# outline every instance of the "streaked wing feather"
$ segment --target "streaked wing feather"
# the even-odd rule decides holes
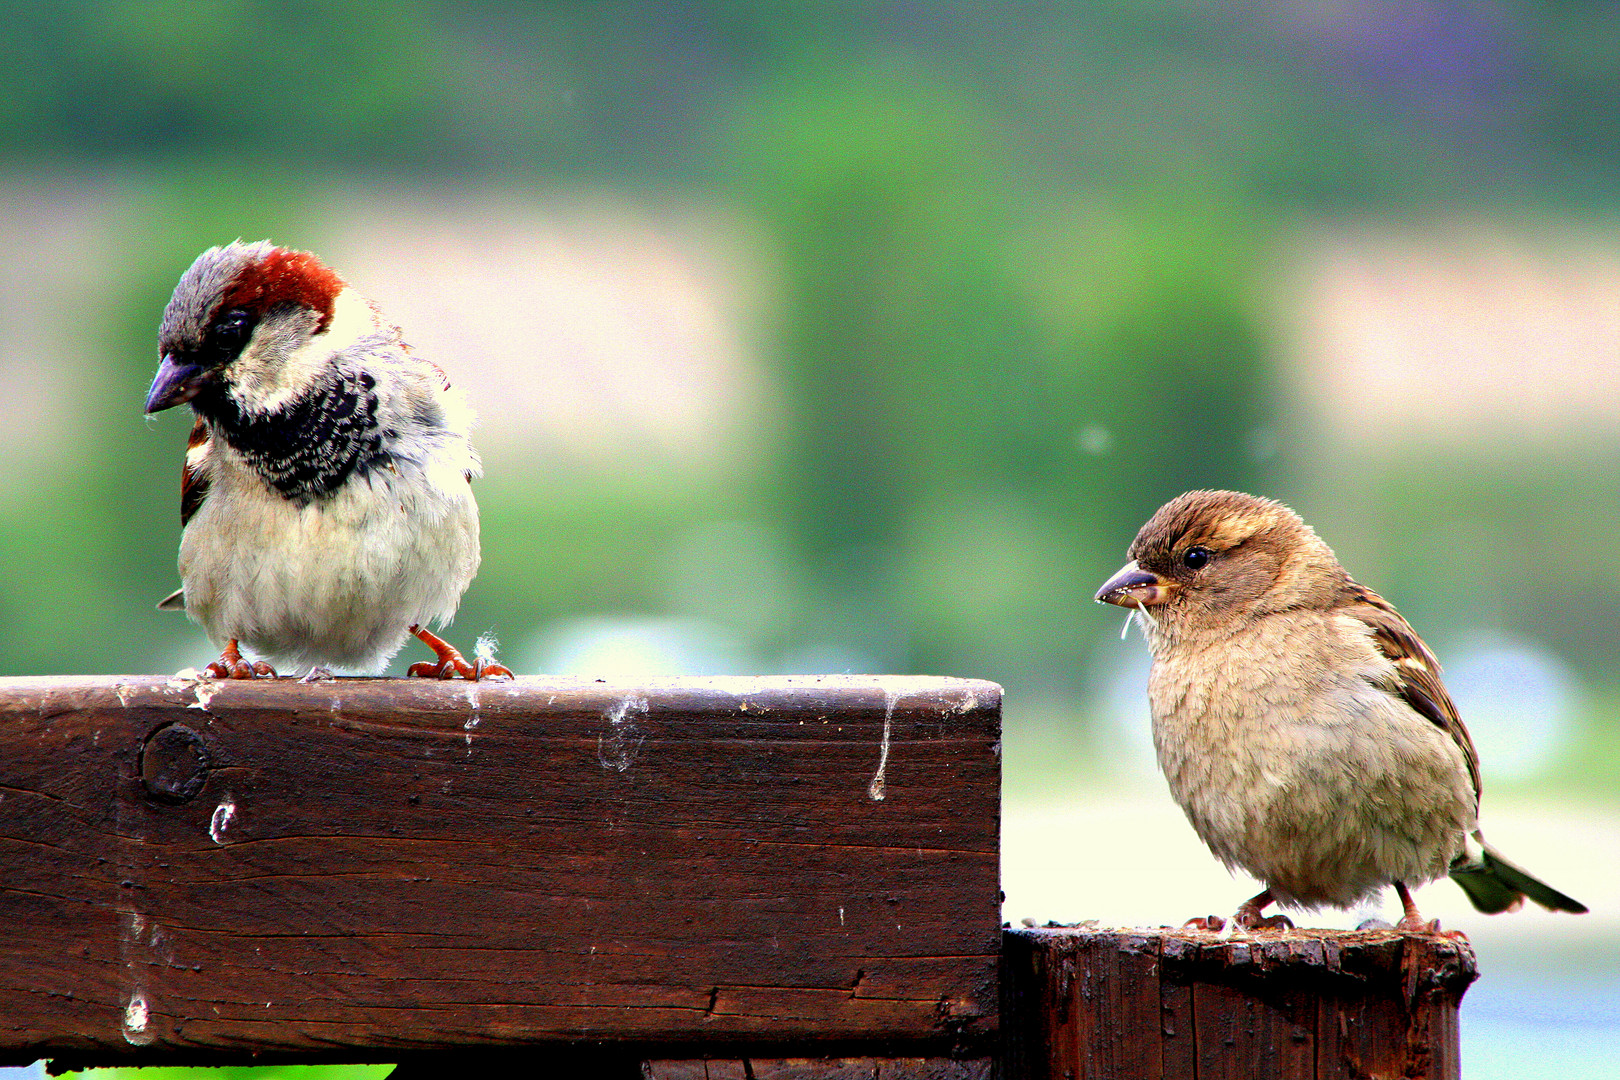
[[[210,450],[209,430],[204,420],[198,419],[190,434],[181,477],[181,521],[183,528],[202,504],[209,490],[208,461]]]
[[[1383,597],[1356,584],[1354,598],[1345,608],[1347,613],[1367,624],[1372,629],[1375,645],[1394,663],[1396,682],[1393,688],[1413,709],[1449,734],[1463,752],[1477,800],[1481,787],[1477,750],[1440,677],[1440,663],[1403,617]]]

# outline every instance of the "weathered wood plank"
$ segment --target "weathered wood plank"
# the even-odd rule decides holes
[[[11,933],[0,962],[0,1053],[12,1060],[66,1053],[94,1060],[255,1053],[337,1056],[562,1040],[914,1043],[922,1055],[990,1037],[996,1022],[1000,688],[966,680],[841,677],[675,680],[628,687],[566,679],[473,685],[412,679],[225,684],[131,677],[0,680],[0,913]]]
[[[1079,947],[1081,1011],[1076,1033],[1079,1037],[1080,1075],[1139,1078],[1143,1080],[1162,1080],[1162,1052],[1155,1035],[1162,1023],[1158,973],[1160,943],[1155,935],[1136,933],[1101,933],[1084,938]]]
[[[1322,1080],[1351,1080],[1380,1075],[1431,1077],[1444,1080],[1460,1077],[1458,1012],[1463,989],[1476,977],[1475,958],[1467,941],[1446,937],[1416,939],[1426,944],[1397,950],[1384,941],[1346,949],[1341,942],[1325,941],[1324,965],[1346,977],[1329,985],[1318,1004],[1318,1077]]]
[[[1447,936],[1398,934],[1392,931],[1271,930],[1224,940],[1208,933],[1182,930],[1138,931],[1051,928],[1007,931],[1003,994],[1004,1076],[1011,1080],[1157,1078],[1168,1080],[1268,1077],[1280,1080],[1380,1076],[1445,1079],[1458,1076],[1456,1014],[1461,995],[1476,974],[1473,952],[1464,940]]]
[[[1161,1075],[1168,1080],[1195,1076],[1197,1064],[1197,1030],[1194,1006],[1194,986],[1190,974],[1199,944],[1183,936],[1165,935],[1160,940],[1159,990],[1160,994]]]
[[[749,1058],[738,1060],[649,1060],[643,1064],[643,1080],[990,1080],[995,1073],[992,1059],[956,1060],[945,1058]]]
[[[1196,1076],[1203,1080],[1245,1080],[1261,1076],[1310,1080],[1314,1075],[1318,989],[1296,980],[1264,977],[1277,965],[1287,965],[1293,958],[1286,940],[1253,939],[1203,945],[1197,962],[1203,976],[1193,981],[1193,1011],[1197,1052]]]

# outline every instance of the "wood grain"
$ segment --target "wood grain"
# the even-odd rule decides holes
[[[995,1073],[992,1059],[956,1060],[945,1058],[750,1058],[738,1060],[651,1060],[643,1063],[643,1080],[990,1080]]]
[[[0,1055],[15,1062],[64,1053],[82,1060],[242,1059],[245,1055],[397,1060],[415,1050],[512,1046],[547,1041],[880,1044],[918,1058],[989,1042],[996,1025],[1000,687],[978,681],[857,677],[674,680],[638,685],[535,679],[473,685],[419,680],[217,683],[145,677],[0,680],[0,910],[9,938],[0,960]]]
[[[1465,939],[1384,931],[1271,930],[1229,939],[1187,930],[1123,931],[1079,927],[1006,931],[1003,996],[1004,1076],[1012,1080],[1205,1080],[1264,1077],[1280,1080],[1330,1080],[1384,1076],[1449,1080],[1459,1075],[1457,1011],[1462,994],[1477,974],[1473,954]]]

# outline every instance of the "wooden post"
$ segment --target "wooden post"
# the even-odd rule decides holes
[[[399,1080],[487,1069],[634,1080],[1043,1080],[1047,1078],[1456,1077],[1458,1000],[1475,972],[1467,942],[1441,936],[1300,931],[1232,937],[1174,931],[1002,930],[999,925],[1000,687],[967,680],[877,677],[667,680],[640,685],[533,679],[484,684],[407,680],[229,682],[108,677],[0,680],[0,1065],[50,1057],[57,1065],[359,1061],[400,1062]]]
[[[914,1059],[994,1053],[999,953],[999,686],[953,679],[834,677],[680,680],[631,685],[532,679],[482,684],[412,680],[227,682],[108,677],[0,680],[0,921],[0,1060],[114,1064],[456,1060],[488,1051],[628,1063],[731,1054],[783,1061],[826,1054]]]
[[[1145,931],[1050,928],[1006,932],[1003,974],[1004,1075],[1011,1080],[1247,1080],[1361,1080],[1372,1077],[1448,1079],[1459,1077],[1457,1013],[1462,993],[1477,974],[1473,950],[1463,938],[1378,931],[1275,930],[1222,939],[1213,934],[1178,930]]]

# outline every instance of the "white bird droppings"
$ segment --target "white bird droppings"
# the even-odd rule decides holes
[[[634,761],[646,736],[634,719],[635,714],[645,715],[649,709],[646,698],[627,697],[605,714],[610,726],[608,732],[598,738],[598,757],[603,768],[624,773]]]
[[[218,845],[222,845],[226,842],[223,838],[223,834],[234,818],[236,811],[236,804],[229,797],[217,806],[211,818],[209,829],[210,838]]]
[[[212,680],[198,679],[193,688],[194,696],[194,702],[186,707],[202,710],[207,710],[213,696],[218,692],[219,686]]]
[[[150,1036],[146,1031],[149,1020],[149,1005],[143,994],[136,992],[130,999],[124,1011],[123,1032],[126,1041],[138,1045],[150,1041]]]
[[[894,677],[885,680],[884,690],[885,710],[880,742],[879,760],[874,774],[867,788],[869,799],[882,802],[886,797],[886,771],[890,754],[894,712],[899,702],[905,697],[932,690],[937,686],[937,681],[924,678]],[[976,692],[968,690],[958,702],[944,708],[944,715],[964,714],[979,706]]]
[[[465,696],[470,709],[470,715],[463,725],[468,753],[470,758],[474,732],[481,722],[480,705],[477,682],[470,682],[465,691]]]
[[[886,768],[890,752],[893,715],[899,696],[893,689],[885,689],[885,712],[882,730],[879,761],[874,775],[868,787],[868,797],[874,801],[883,801],[886,797]]]

